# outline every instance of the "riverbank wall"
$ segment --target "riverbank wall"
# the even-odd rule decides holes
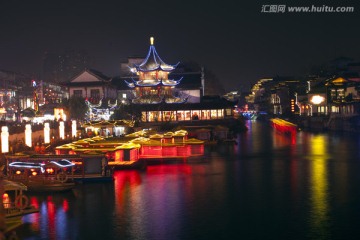
[[[313,131],[332,131],[355,132],[360,132],[360,115],[346,115],[334,114],[330,116],[313,116],[293,118],[293,122],[297,124],[301,129]]]

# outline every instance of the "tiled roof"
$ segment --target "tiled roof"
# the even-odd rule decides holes
[[[193,73],[173,73],[169,74],[169,79],[177,80],[181,79],[180,83],[178,84],[176,88],[183,89],[199,89],[201,86],[201,74],[200,72],[197,72]],[[112,79],[112,84],[116,85],[118,90],[131,90],[131,89],[127,84],[125,81],[131,81],[131,78],[127,77],[122,77],[118,76],[113,78]],[[132,78],[137,79],[137,76]]]
[[[142,63],[138,65],[136,63],[135,66],[136,70],[142,72],[147,72],[151,71],[160,70],[169,72],[174,70],[176,68],[177,64],[175,65],[171,65],[166,63],[161,59],[156,50],[154,45],[153,44],[153,38],[151,38],[151,44],[148,53],[146,57]]]

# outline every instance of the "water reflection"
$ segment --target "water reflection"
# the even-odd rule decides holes
[[[280,134],[272,130],[268,125],[248,121],[249,131],[238,136],[236,145],[207,146],[205,159],[203,161],[171,163],[148,166],[147,171],[116,171],[114,183],[106,184],[102,183],[78,185],[71,193],[35,195],[30,198],[31,203],[40,208],[40,213],[32,214],[24,217],[30,230],[21,232],[24,239],[190,239],[290,239],[294,240],[313,239],[352,239],[352,232],[360,234],[358,228],[360,203],[360,166],[358,146],[360,141],[360,136],[346,136],[300,132],[295,135]]]
[[[327,177],[328,173],[328,165],[329,155],[327,149],[327,140],[325,136],[320,134],[318,135],[312,135],[309,144],[310,148],[310,152],[309,156],[311,161],[310,169],[311,167],[311,209],[310,222],[311,220],[313,234],[317,234],[317,239],[329,239],[329,224],[328,226],[329,216],[328,181]]]
[[[68,232],[69,224],[68,220],[67,213],[69,209],[69,203],[66,193],[65,196],[55,195],[56,196],[46,195],[38,195],[30,197],[30,203],[39,209],[39,213],[36,213],[24,216],[23,219],[24,224],[29,227],[20,235],[25,238],[27,234],[38,236],[34,239],[66,239],[66,235],[63,235]]]

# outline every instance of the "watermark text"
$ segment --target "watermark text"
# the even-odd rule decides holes
[[[354,12],[355,8],[352,6],[332,6],[322,5],[318,6],[314,5],[310,6],[297,6],[277,5],[262,5],[261,12],[264,13],[287,13],[285,12],[292,13],[349,13]]]

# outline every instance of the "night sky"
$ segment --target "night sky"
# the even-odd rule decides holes
[[[199,63],[215,74],[228,91],[239,87],[246,91],[258,78],[276,76],[299,76],[306,73],[312,65],[319,65],[341,56],[350,57],[360,62],[360,7],[357,0],[322,1],[318,0],[308,1],[262,1],[194,0],[172,1],[156,0],[83,2],[85,1],[39,1],[33,0],[25,1],[8,0],[0,2],[0,69],[33,74],[39,77],[44,51],[62,54],[66,49],[85,50],[95,61],[93,68],[109,76],[119,75],[120,62],[133,55],[145,56],[148,50],[150,37],[154,36],[156,49],[164,61],[170,64],[191,61]],[[261,13],[263,5],[281,5],[290,6],[352,6],[356,10],[352,13]]]

